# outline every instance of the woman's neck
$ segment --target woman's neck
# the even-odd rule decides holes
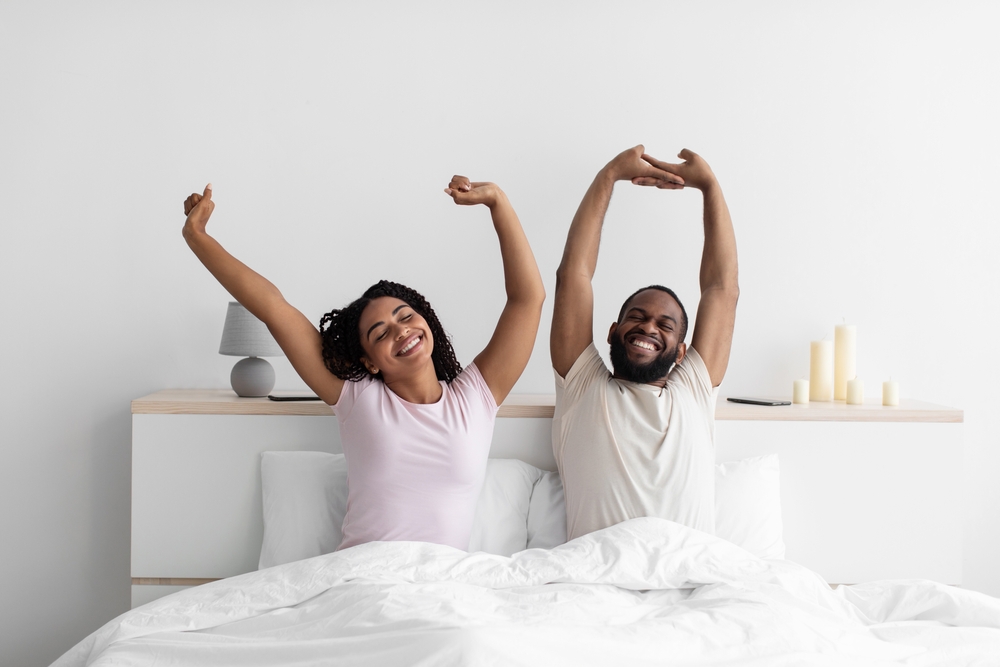
[[[440,400],[443,391],[432,364],[429,369],[412,376],[402,378],[384,379],[385,385],[398,396],[406,402],[418,404],[432,404]]]

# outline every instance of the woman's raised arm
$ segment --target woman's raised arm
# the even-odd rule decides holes
[[[331,405],[335,404],[339,399],[344,382],[329,371],[323,362],[321,336],[315,326],[299,311],[290,305],[274,285],[231,255],[212,237],[207,234],[206,226],[214,208],[210,183],[201,194],[193,193],[184,203],[184,210],[187,217],[183,230],[183,237],[197,257],[231,295],[266,325],[300,377],[322,400]]]
[[[484,350],[474,359],[498,405],[502,403],[520,376],[530,358],[535,341],[545,295],[543,283],[531,249],[518,218],[504,192],[493,183],[473,182],[463,176],[454,176],[446,191],[458,205],[484,204],[489,208],[499,240],[503,265],[507,300],[492,337]]]

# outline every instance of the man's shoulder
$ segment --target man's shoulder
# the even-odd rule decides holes
[[[580,355],[564,378],[555,371],[555,416],[558,420],[580,405],[602,401],[604,388],[612,375],[592,342]]]
[[[698,351],[693,347],[688,347],[685,355],[680,363],[675,365],[668,376],[668,383],[684,386],[701,393],[712,393],[713,389],[711,378],[707,366]]]
[[[605,379],[612,376],[600,355],[594,343],[592,341],[581,353],[574,362],[565,376],[561,376],[558,372],[554,370],[556,384],[558,396],[558,389],[563,389],[580,384],[589,384],[598,379]]]

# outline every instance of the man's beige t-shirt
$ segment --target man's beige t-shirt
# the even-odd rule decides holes
[[[707,368],[697,351],[689,347],[685,358],[669,372],[665,388],[614,379],[592,342],[562,379],[556,372],[556,402],[553,423],[553,450],[565,491],[568,540],[633,518],[650,516],[662,518],[715,534],[714,457],[714,417],[716,396]]]

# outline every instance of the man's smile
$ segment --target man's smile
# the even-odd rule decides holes
[[[662,347],[659,341],[652,337],[637,333],[631,333],[626,336],[626,342],[630,347],[647,352],[658,352]]]

